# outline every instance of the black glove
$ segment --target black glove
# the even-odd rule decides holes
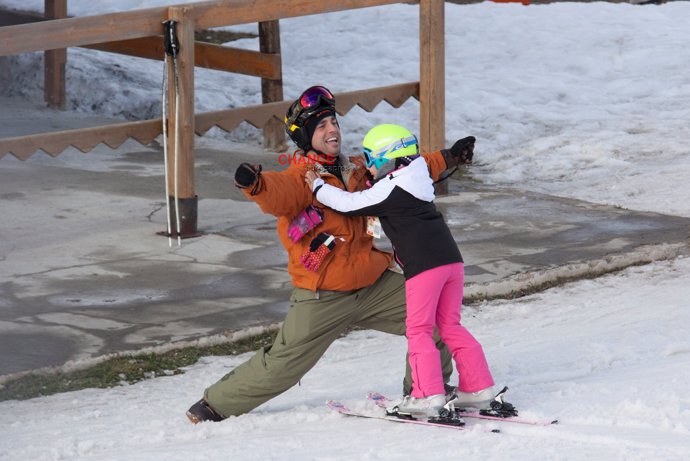
[[[262,169],[261,165],[252,165],[247,162],[240,164],[235,173],[235,186],[239,188],[248,188],[254,186],[258,184],[258,180],[261,174]]]
[[[463,164],[468,164],[472,163],[474,149],[476,138],[473,136],[469,136],[455,142],[455,144],[449,149],[445,149],[441,151],[446,161],[448,168]]]

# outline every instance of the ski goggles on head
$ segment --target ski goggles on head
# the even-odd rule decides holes
[[[302,109],[308,109],[320,105],[322,100],[328,105],[335,105],[335,97],[328,89],[322,86],[315,86],[306,90],[301,96],[299,100]]]
[[[418,141],[416,137],[413,135],[406,138],[400,139],[380,148],[373,153],[370,149],[364,148],[363,151],[366,161],[366,167],[368,168],[375,164],[378,169],[379,167],[388,161],[399,156],[394,155],[395,152],[401,149],[417,145]]]
[[[335,98],[331,92],[326,88],[321,86],[315,86],[306,90],[291,106],[285,118],[285,122],[291,132],[303,126],[306,120],[322,109],[329,108],[335,108]]]

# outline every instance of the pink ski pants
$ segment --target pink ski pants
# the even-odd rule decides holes
[[[494,382],[481,345],[460,322],[464,282],[464,263],[456,263],[433,268],[406,280],[407,319],[406,323],[409,358],[412,371],[413,388],[412,396],[416,398],[445,393],[442,375],[440,355],[433,339],[434,327],[437,327],[440,335],[452,355],[456,365],[459,377],[458,390],[465,392],[475,392],[492,386]]]

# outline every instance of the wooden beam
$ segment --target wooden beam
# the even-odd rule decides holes
[[[195,126],[197,135],[202,135],[215,126],[229,132],[233,130],[242,122],[246,122],[257,128],[265,126],[272,117],[282,120],[288,108],[292,101],[282,101],[253,106],[202,113],[196,116]],[[411,97],[418,98],[419,92],[419,82],[414,82],[334,94],[336,99],[336,110],[338,114],[344,115],[357,105],[369,113],[384,100],[393,107],[399,107]]]
[[[420,101],[420,127],[421,147],[424,152],[431,152],[443,148],[445,143],[445,73],[444,32],[444,0],[420,0]]]
[[[48,106],[54,108],[63,110],[65,108],[66,100],[65,82],[66,78],[65,72],[67,56],[67,50],[64,48],[44,51],[44,99]],[[45,15],[46,19],[59,19],[67,17],[67,0],[45,0]]]
[[[177,146],[178,160],[178,188],[179,196],[186,198],[194,196],[194,176],[193,172],[194,158],[193,152],[194,143],[194,35],[193,18],[189,17],[189,11],[185,8],[172,7],[170,11],[171,20],[177,21],[177,34],[179,41],[179,53],[174,67],[172,58],[168,58],[169,66],[168,70],[169,80],[168,102],[169,100],[168,146],[170,153],[174,150],[176,141],[175,137],[176,125],[178,130]],[[170,192],[174,187],[174,162],[169,161],[169,180]],[[177,75],[177,88],[179,108],[177,112],[180,119],[176,119],[176,92],[175,71]]]
[[[433,152],[445,147],[445,95],[444,6],[444,0],[420,0],[420,113],[420,147],[423,152]],[[447,182],[443,181],[436,186],[436,193],[440,195],[448,193]]]
[[[170,210],[171,236],[188,237],[197,236],[197,200],[195,189],[194,141],[195,137],[194,90],[194,57],[195,53],[194,38],[194,18],[189,7],[172,7],[169,11],[170,20],[175,21],[179,48],[177,55],[168,59],[168,98],[169,103],[167,131],[168,159],[168,188],[170,195]]]
[[[40,149],[54,157],[71,146],[87,153],[100,143],[104,143],[114,149],[118,147],[128,139],[133,139],[146,146],[162,133],[162,118],[148,120],[120,123],[94,127],[33,134],[16,137],[0,138],[0,160],[9,153],[21,160],[26,160]],[[270,118],[283,118],[291,100],[266,104],[195,114],[195,132],[201,136],[215,125],[230,132],[245,120],[256,127],[264,126]],[[337,112],[343,116],[356,105],[370,112],[382,101],[387,101],[392,107],[399,107],[411,97],[419,98],[419,82],[411,82],[384,87],[381,87],[336,94]]]
[[[195,42],[194,47],[195,66],[205,68],[265,78],[280,78],[282,72],[281,69],[280,56],[272,55],[254,51],[234,48],[203,42]],[[86,48],[155,60],[163,60],[163,36],[157,36],[132,39],[106,43],[83,46]]]
[[[162,22],[166,20],[168,9],[164,7],[159,7],[129,12],[51,20],[38,23],[17,25],[0,28],[0,56],[4,56],[37,51],[56,49],[135,38],[158,35],[162,34]]]
[[[144,145],[148,144],[161,134],[162,129],[161,118],[157,119],[106,125],[94,127],[34,134],[0,139],[0,159],[10,153],[20,160],[26,160],[38,150],[42,150],[52,157],[56,157],[71,146],[83,152],[88,152],[99,144],[104,143],[114,149],[118,147],[128,139],[134,139]]]
[[[200,67],[204,67],[212,69],[271,79],[280,79],[282,75],[281,60],[279,55],[266,54],[267,53],[240,49],[207,43],[201,43],[197,42],[195,46],[195,64]]]
[[[279,20],[259,22],[260,51],[278,59],[278,65],[280,70],[281,50]],[[284,122],[280,118],[272,117],[263,128],[264,149],[283,150],[286,148]],[[269,103],[283,101],[283,92],[282,69],[277,78],[262,78],[261,82],[262,98],[262,103]]]
[[[152,8],[94,16],[86,16],[47,21],[40,23],[16,25],[0,28],[0,56],[101,43],[159,35],[162,33],[162,22],[168,19],[168,7],[156,7]],[[195,18],[195,28],[200,29],[275,20],[282,18],[294,17],[382,5],[400,3],[392,0],[219,0],[207,2],[177,5],[176,8],[187,8],[188,15]]]
[[[223,2],[207,2],[195,4],[197,15],[197,25],[201,28],[209,28],[222,26],[276,20],[286,18],[327,13],[390,4],[401,3],[400,0],[270,0],[232,0]]]

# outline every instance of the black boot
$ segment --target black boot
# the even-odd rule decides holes
[[[189,408],[186,414],[190,421],[195,424],[206,421],[210,421],[217,422],[227,419],[219,414],[211,408],[205,400],[201,399]]]

